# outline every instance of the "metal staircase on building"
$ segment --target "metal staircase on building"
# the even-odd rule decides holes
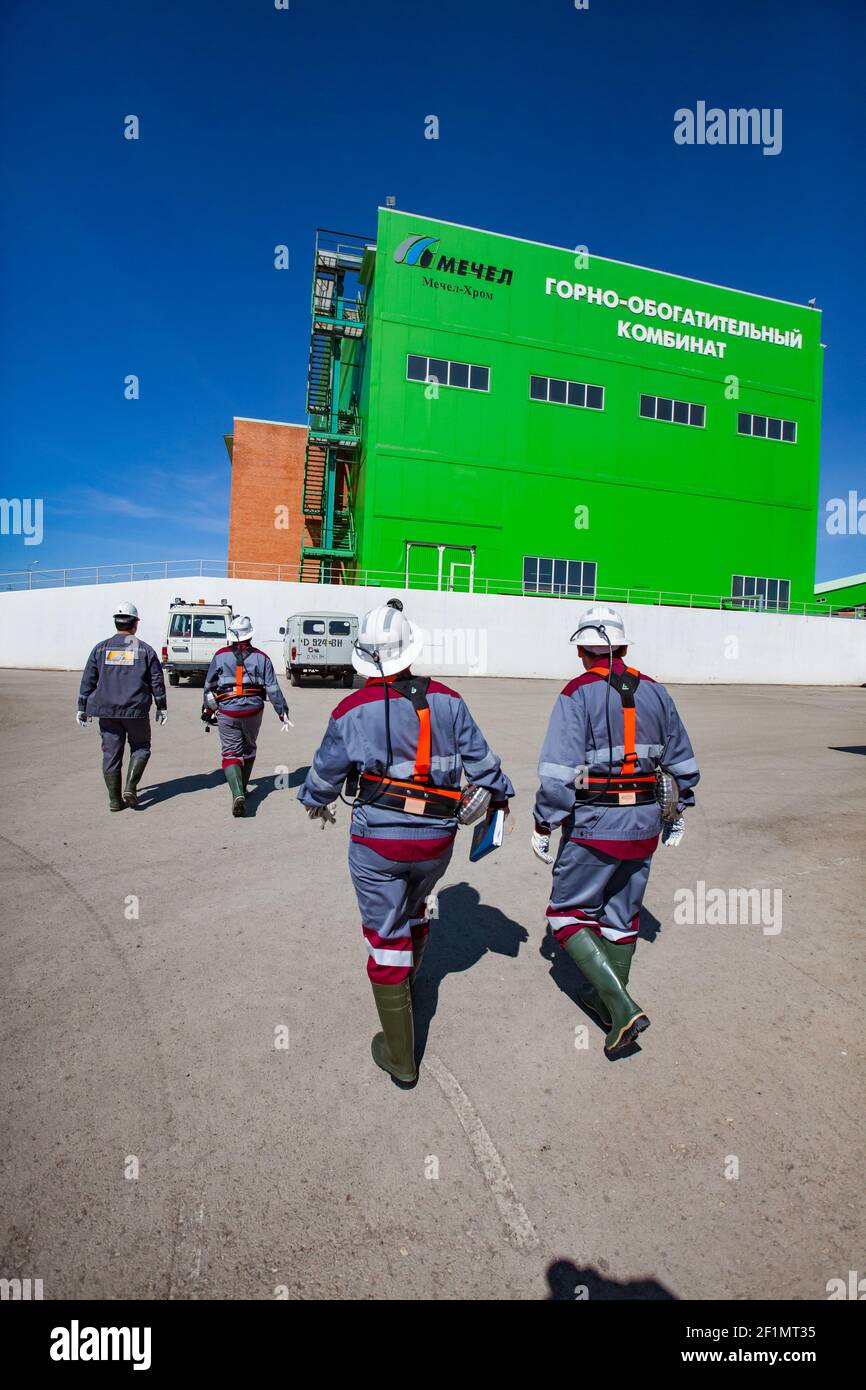
[[[299,579],[311,582],[341,582],[345,564],[355,557],[355,532],[352,511],[352,475],[359,452],[360,438],[357,402],[343,380],[346,341],[362,339],[366,325],[366,307],[361,294],[358,278],[366,246],[372,244],[365,238],[320,230],[317,234],[312,293],[312,325],[307,388],[308,429],[302,503],[310,541],[302,546]]]

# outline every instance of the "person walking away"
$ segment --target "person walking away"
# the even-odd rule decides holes
[[[558,942],[573,959],[589,984],[582,999],[607,1028],[606,1049],[611,1054],[622,1050],[650,1025],[648,1016],[627,991],[644,896],[658,840],[673,847],[684,834],[683,811],[694,804],[700,773],[689,738],[671,695],[663,685],[624,663],[629,645],[622,617],[612,608],[600,605],[587,610],[570,640],[575,642],[584,672],[566,685],[554,705],[540,759],[532,850],[554,868],[547,917]],[[561,845],[555,858],[550,852],[550,835],[555,828],[561,829]]]
[[[269,700],[280,720],[284,733],[290,728],[289,710],[269,656],[252,645],[254,630],[249,617],[236,615],[228,625],[230,644],[214,654],[204,682],[203,717],[216,709],[222,756],[222,768],[232,796],[232,814],[236,817],[245,817],[247,791],[257,751],[257,740],[262,721],[265,699]]]
[[[157,724],[165,724],[167,717],[166,692],[162,669],[156,651],[137,636],[140,618],[136,606],[130,602],[120,602],[114,614],[115,633],[92,648],[82,675],[76,717],[78,725],[84,728],[92,717],[98,718],[101,737],[103,774],[108,791],[110,811],[115,812],[138,805],[137,788],[151,754],[150,706],[155,703]],[[129,748],[126,781],[122,787],[122,764],[126,744]]]

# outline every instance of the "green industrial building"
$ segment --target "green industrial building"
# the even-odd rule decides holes
[[[309,539],[302,556],[302,578],[408,584],[468,590],[741,606],[814,612],[822,357],[820,310],[598,257],[584,248],[558,248],[382,208],[375,241],[321,232],[317,241],[308,404],[310,424],[304,494]]]

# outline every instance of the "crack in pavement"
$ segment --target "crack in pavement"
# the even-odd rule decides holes
[[[539,1248],[539,1238],[527,1213],[519,1199],[503,1162],[475,1108],[458,1081],[435,1054],[427,1053],[421,1065],[432,1075],[455,1112],[468,1139],[478,1166],[498,1209],[511,1243],[519,1250],[527,1253]]]

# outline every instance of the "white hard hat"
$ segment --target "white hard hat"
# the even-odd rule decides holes
[[[248,642],[252,640],[255,631],[251,622],[249,616],[235,615],[228,624],[228,632],[233,641],[237,643]]]
[[[625,623],[622,617],[614,608],[604,605],[594,605],[584,613],[576,630],[570,640],[594,653],[605,654],[608,650],[608,642],[611,648],[628,645],[630,640],[626,633]]]
[[[116,618],[138,619],[139,615],[137,607],[132,603],[127,601],[123,601],[116,606],[113,616]]]
[[[371,609],[362,620],[358,637],[353,647],[352,660],[354,667],[362,676],[375,677],[394,675],[407,668],[418,658],[423,647],[422,633],[404,614],[399,600],[392,600],[391,603]]]

